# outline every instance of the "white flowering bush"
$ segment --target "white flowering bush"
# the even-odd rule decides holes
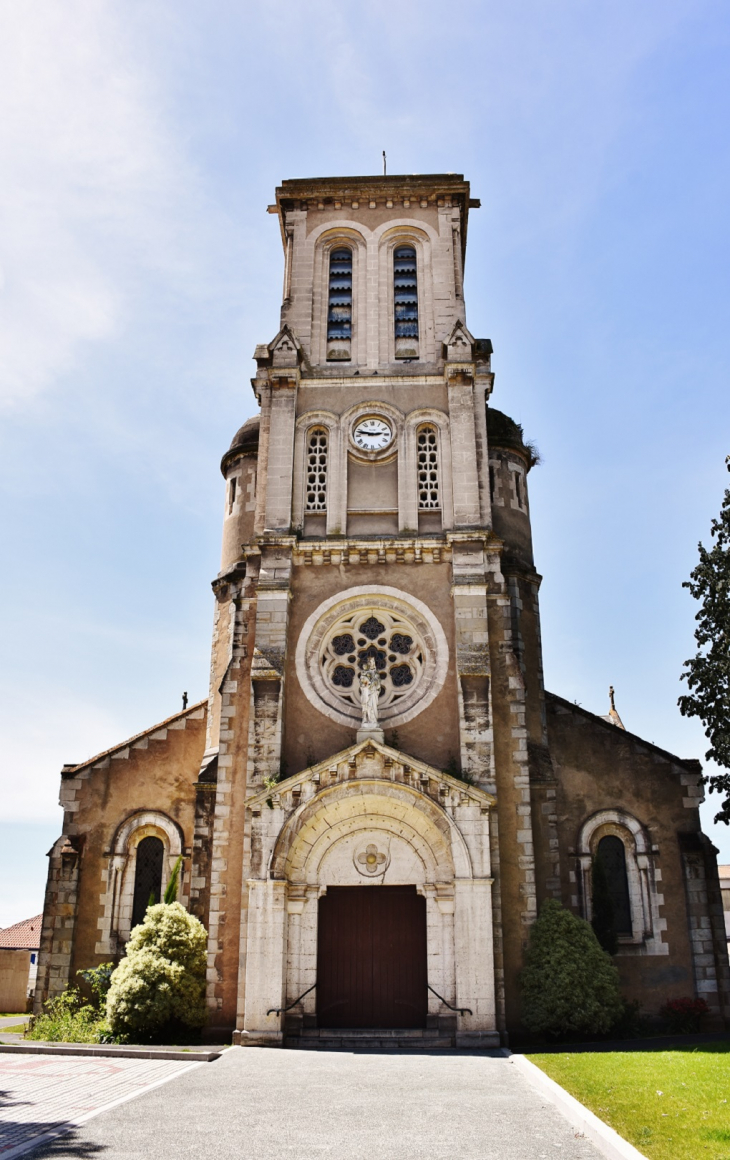
[[[113,973],[106,1003],[107,1019],[114,1036],[127,1039],[153,1038],[166,1028],[201,1028],[206,1020],[205,991],[207,934],[203,925],[177,902],[149,906],[143,923],[134,928],[128,943],[126,956]]]

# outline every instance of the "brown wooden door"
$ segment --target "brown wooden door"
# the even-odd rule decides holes
[[[364,886],[360,887],[331,887],[319,901],[317,995],[318,1026],[322,1028],[417,1028],[425,1026],[427,1006],[426,935],[426,903],[413,886]]]

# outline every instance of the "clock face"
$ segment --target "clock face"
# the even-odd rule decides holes
[[[379,418],[370,417],[360,421],[356,426],[353,434],[354,440],[358,447],[366,451],[378,451],[386,448],[392,439],[393,433],[389,423]]]

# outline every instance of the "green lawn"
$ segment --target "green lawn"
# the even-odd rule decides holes
[[[20,1024],[10,1026],[0,1027],[0,1035],[8,1033],[24,1033],[26,1026],[25,1022]]]
[[[730,1046],[730,1042],[703,1045],[684,1051],[670,1051],[536,1054],[527,1057],[651,1160],[730,1160]]]

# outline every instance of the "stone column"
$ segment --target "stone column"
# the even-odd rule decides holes
[[[290,371],[272,372],[270,415],[265,483],[266,487],[265,532],[284,533],[289,531],[291,523],[294,443],[296,412],[297,376]]]
[[[253,879],[248,881],[248,929],[245,980],[245,1002],[244,1029],[235,1036],[242,1046],[280,1046],[283,1040],[283,1015],[267,1012],[285,1005],[286,922],[286,883],[281,881]]]
[[[478,527],[482,525],[478,468],[477,442],[474,410],[475,406],[474,395],[473,366],[464,367],[447,365],[447,379],[451,440],[454,511],[454,523],[456,528]]]
[[[493,962],[491,878],[455,879],[454,936],[455,940],[456,1007],[470,1009],[472,1014],[460,1014],[457,1020],[456,1047],[484,1047],[499,1046],[500,1038],[497,1028]]]

